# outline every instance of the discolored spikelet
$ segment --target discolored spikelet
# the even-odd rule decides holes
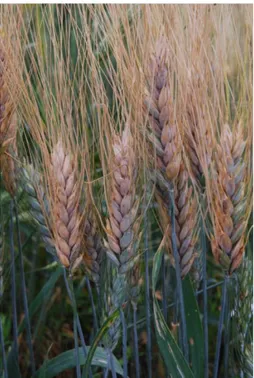
[[[190,270],[196,257],[198,256],[196,244],[198,227],[197,226],[197,205],[195,197],[194,198],[192,188],[188,182],[189,176],[188,172],[185,168],[183,163],[181,163],[179,173],[174,182],[175,213],[176,240],[182,279],[186,276]],[[169,203],[165,196],[161,196],[160,192],[156,192],[156,196],[159,206],[160,221],[163,231],[168,233],[167,245],[172,253],[172,240],[171,223],[168,211]]]
[[[14,111],[14,105],[10,97],[6,83],[5,79],[6,71],[8,67],[5,56],[2,46],[3,41],[0,41],[0,167],[2,174],[5,187],[12,197],[14,196],[16,191],[16,166],[14,158],[17,153],[16,141],[17,127],[17,122],[16,117]]]
[[[74,160],[65,150],[61,140],[55,146],[51,155],[51,176],[52,192],[53,196],[52,200],[53,222],[53,231],[56,250],[60,261],[66,267],[73,267],[78,263],[80,259],[79,255],[82,237],[81,226],[81,216],[79,212],[79,199],[80,190],[77,179],[78,179],[78,175]]]
[[[31,207],[31,214],[35,220],[38,224],[41,237],[45,244],[46,250],[51,254],[55,255],[54,242],[52,238],[52,233],[47,222],[47,219],[50,219],[49,209],[49,205],[46,196],[43,183],[40,174],[36,171],[32,165],[27,165],[22,168],[22,177],[23,185],[24,189],[28,196],[28,200]]]
[[[113,172],[111,199],[109,210],[110,216],[106,226],[108,243],[107,244],[109,257],[113,258],[119,267],[119,273],[124,273],[130,269],[134,263],[133,259],[135,250],[134,245],[135,225],[135,221],[137,214],[138,204],[135,200],[135,190],[136,170],[134,153],[132,149],[132,139],[128,125],[126,125],[122,137],[116,135],[113,147],[114,151]]]
[[[195,249],[195,239],[196,213],[197,211],[191,188],[188,183],[189,175],[183,163],[181,141],[180,135],[173,116],[173,104],[169,86],[169,74],[167,66],[167,43],[165,39],[160,39],[156,45],[155,53],[151,59],[149,71],[149,89],[150,95],[145,102],[149,112],[149,118],[150,124],[156,136],[157,167],[163,175],[165,182],[161,185],[157,180],[157,188],[156,195],[159,206],[159,211],[160,223],[165,233],[167,229],[169,233],[168,241],[170,250],[172,251],[171,238],[172,240],[171,231],[170,218],[168,214],[169,205],[168,196],[169,183],[174,183],[175,214],[177,245],[180,260],[180,264],[182,279],[188,273],[196,256]]]
[[[174,122],[172,101],[169,84],[167,62],[167,44],[166,40],[162,39],[157,42],[155,52],[151,58],[148,75],[149,83],[149,94],[145,100],[145,104],[149,114],[149,122],[156,137],[157,164],[158,168],[162,170],[166,178],[170,180],[174,179],[178,174],[181,161],[181,148],[179,135],[176,124]]]
[[[84,251],[83,256],[83,261],[87,272],[92,279],[97,284],[99,284],[100,278],[101,269],[101,265],[103,258],[105,254],[105,248],[102,243],[99,233],[97,228],[96,230],[96,224],[94,219],[91,214],[90,214],[85,221],[84,232],[84,236],[83,247]]]
[[[205,75],[206,74],[196,70],[193,66],[191,72],[186,88],[186,115],[184,135],[184,144],[190,163],[191,169],[195,179],[200,180],[203,173],[203,167],[209,167],[211,162],[213,144],[212,143],[211,131],[208,123],[207,110],[205,107],[204,101],[205,95],[202,83],[206,80]]]
[[[218,194],[213,198],[214,226],[214,234],[211,241],[213,253],[217,262],[221,263],[224,268],[231,274],[241,263],[244,251],[245,243],[245,231],[247,226],[248,208],[248,203],[246,199],[247,186],[246,173],[246,165],[243,159],[246,142],[243,138],[243,130],[240,123],[237,128],[233,133],[228,124],[224,124],[222,128],[220,144],[218,148],[218,153],[216,156],[216,174],[215,178],[218,190]]]

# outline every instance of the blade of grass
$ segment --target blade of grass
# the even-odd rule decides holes
[[[76,361],[75,358],[75,349],[71,349],[62,353],[50,360],[45,361],[44,363],[36,373],[35,378],[43,377],[48,378],[59,377],[60,374],[66,370],[69,369],[75,368]],[[100,347],[97,347],[91,362],[92,366],[96,366],[106,368],[107,366],[107,357],[106,350]],[[116,373],[123,376],[123,372],[121,366],[118,361],[114,355],[114,365],[116,369]],[[83,366],[86,362],[86,358],[83,353],[83,349],[79,346],[79,354],[80,364]],[[89,351],[91,347],[87,345],[87,350]]]
[[[2,360],[3,364],[4,378],[8,378],[8,373],[6,357],[5,350],[4,337],[2,324],[1,315],[0,318],[0,341],[2,352]]]
[[[219,367],[220,355],[221,343],[223,327],[225,311],[226,302],[227,294],[227,287],[228,277],[229,276],[225,275],[224,280],[222,291],[221,305],[221,309],[219,321],[217,334],[216,349],[215,359],[214,366],[214,371],[213,378],[217,378],[218,377]]]
[[[209,358],[209,348],[208,327],[208,322],[207,301],[207,283],[206,252],[207,251],[206,236],[202,219],[201,220],[201,235],[202,257],[202,275],[203,303],[203,320],[204,342],[204,378],[208,378],[208,374],[209,374],[208,370]]]
[[[177,378],[195,378],[188,364],[176,342],[166,323],[158,302],[156,295],[156,286],[161,266],[162,251],[159,249],[156,253],[153,260],[152,284],[153,290],[153,294],[154,316],[156,335],[159,347],[166,366],[168,375]]]
[[[146,320],[147,342],[147,360],[148,378],[152,378],[152,358],[151,335],[151,319],[150,296],[150,290],[149,267],[149,238],[148,234],[149,230],[148,228],[149,226],[147,210],[146,209],[144,216],[144,245],[145,251],[144,255],[145,263],[145,293],[146,315]]]
[[[190,358],[192,369],[196,378],[204,378],[204,356],[203,341],[204,339],[202,325],[199,309],[196,299],[192,284],[192,283],[188,274],[183,281],[183,289],[185,309],[186,314],[187,334],[188,339],[189,343],[190,353]]]
[[[137,323],[137,306],[134,302],[133,305],[133,322],[134,328],[133,326],[134,342],[134,352],[135,362],[136,378],[140,378],[140,372],[139,353],[138,342]]]
[[[166,286],[166,267],[165,260],[165,256],[163,253],[162,260],[162,295],[163,313],[164,317],[166,322],[167,322],[167,303]]]
[[[13,221],[13,201],[11,201],[10,208],[10,223],[9,227],[10,241],[11,263],[11,298],[12,306],[13,328],[13,347],[12,347],[17,360],[18,362],[18,332],[17,317],[17,313],[16,292],[16,282],[15,261],[15,257],[14,242]]]
[[[128,378],[128,369],[127,350],[127,330],[125,318],[124,312],[121,308],[120,313],[121,320],[122,326],[122,339],[123,357],[123,364],[124,378]]]
[[[22,249],[19,223],[17,205],[15,201],[14,202],[14,211],[16,220],[16,224],[18,241],[19,263],[20,267],[21,285],[23,301],[23,305],[24,307],[26,324],[27,338],[28,346],[30,355],[30,359],[32,374],[33,376],[35,373],[35,362],[33,349],[31,328],[29,312],[28,305],[27,294],[25,278],[24,267]]]
[[[97,333],[98,329],[98,323],[96,310],[95,306],[94,301],[92,290],[88,277],[86,277],[86,283],[89,295],[89,296],[91,303],[92,308],[93,318],[95,333]]]
[[[92,359],[97,347],[99,343],[102,339],[105,334],[110,328],[115,319],[120,316],[120,310],[116,309],[107,319],[102,326],[95,337],[94,341],[89,350],[84,369],[83,376],[85,378],[87,378]]]
[[[80,378],[81,376],[80,364],[79,357],[79,349],[78,345],[77,326],[78,321],[77,319],[78,317],[77,308],[73,287],[73,282],[70,276],[68,280],[68,278],[66,274],[66,269],[63,269],[63,274],[66,287],[71,303],[73,311],[73,316],[74,322],[73,320],[74,333],[75,349],[76,367],[77,377]],[[85,350],[85,357],[86,355],[87,354]],[[81,332],[83,334],[82,329]]]
[[[227,295],[225,310],[225,320],[224,339],[224,378],[228,378],[228,372],[229,354],[229,345],[230,339],[229,330],[230,316],[230,312],[228,296]]]

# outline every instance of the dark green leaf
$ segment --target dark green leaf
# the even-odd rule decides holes
[[[37,295],[31,304],[29,308],[29,314],[30,318],[34,315],[41,305],[42,305],[46,298],[49,298],[54,287],[58,279],[62,273],[62,268],[58,267],[55,272],[51,275],[50,279],[48,280],[41,290]],[[20,333],[24,330],[25,324],[25,319],[24,319],[19,326],[19,333]]]
[[[156,298],[155,293],[156,285],[160,269],[163,250],[159,249],[156,253],[153,260],[152,284],[153,286],[153,302],[154,316],[156,335],[161,354],[162,354],[167,370],[168,374],[175,378],[194,378],[194,376],[175,340],[166,323],[161,310],[158,302]]]
[[[70,350],[62,353],[56,357],[50,360],[44,362],[43,366],[36,372],[35,378],[52,378],[57,376],[64,371],[68,369],[74,368],[76,365],[75,348]],[[97,347],[94,352],[92,358],[91,365],[95,366],[99,366],[105,368],[107,367],[107,354],[105,350],[101,347]],[[113,356],[114,360],[115,369],[118,374],[123,375],[123,371],[121,366],[115,356]],[[79,347],[79,356],[80,364],[83,365],[86,363],[86,359],[84,355],[82,347]],[[90,353],[91,347],[87,346],[88,353]]]
[[[89,373],[89,369],[95,352],[99,343],[103,337],[104,335],[109,329],[116,318],[120,316],[120,311],[121,310],[117,309],[109,316],[102,326],[98,332],[88,353],[87,359],[85,364],[84,371],[82,376],[86,378],[88,377]]]
[[[183,289],[184,299],[186,318],[187,329],[187,333],[189,344],[189,348],[192,365],[193,370],[195,377],[199,378],[203,378],[204,366],[204,353],[203,330],[200,317],[200,314],[196,299],[190,278],[187,276],[183,281]]]

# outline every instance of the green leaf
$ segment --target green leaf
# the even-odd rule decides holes
[[[104,335],[109,329],[116,318],[120,316],[120,310],[116,309],[107,319],[102,326],[98,332],[88,353],[87,359],[85,364],[84,371],[82,377],[87,378],[89,374],[89,370],[93,356],[96,350],[99,343],[103,337]]]
[[[186,317],[187,331],[187,335],[189,343],[190,359],[191,357],[192,366],[195,377],[199,378],[203,378],[204,366],[204,357],[203,328],[201,322],[200,314],[196,299],[191,281],[188,275],[183,281],[183,289],[185,309]]]
[[[153,262],[152,280],[153,292],[153,304],[154,316],[156,335],[158,343],[159,348],[165,363],[168,374],[175,378],[194,378],[193,372],[192,372],[185,359],[166,323],[161,310],[158,302],[155,295],[156,285],[160,269],[163,251],[159,248],[154,257]]]
[[[20,372],[18,362],[18,358],[17,354],[12,346],[7,358],[7,365],[8,375],[9,377],[22,378]]]
[[[75,349],[72,349],[62,353],[56,357],[50,360],[44,362],[41,368],[35,373],[35,378],[52,378],[57,376],[65,370],[74,368],[76,365]],[[93,355],[91,363],[94,366],[99,366],[105,368],[107,367],[107,354],[103,347],[97,347]],[[123,375],[123,371],[121,366],[115,356],[113,356],[116,372],[118,374]],[[79,358],[81,366],[86,363],[87,359],[84,355],[82,347],[79,347]],[[86,347],[89,354],[92,348],[89,346]]]
[[[39,308],[41,304],[45,301],[45,299],[50,297],[53,289],[58,279],[62,273],[62,268],[58,267],[54,273],[53,272],[50,278],[46,283],[41,290],[37,295],[31,304],[29,308],[29,314],[30,318],[34,315]],[[20,333],[24,330],[25,326],[25,319],[22,319],[24,320],[20,323],[18,331]]]

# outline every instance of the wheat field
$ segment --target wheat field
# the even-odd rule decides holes
[[[251,5],[96,4],[0,5],[0,315],[0,378],[101,377],[162,378],[241,378],[253,376],[252,304],[253,294],[252,174],[253,44],[253,9]]]

